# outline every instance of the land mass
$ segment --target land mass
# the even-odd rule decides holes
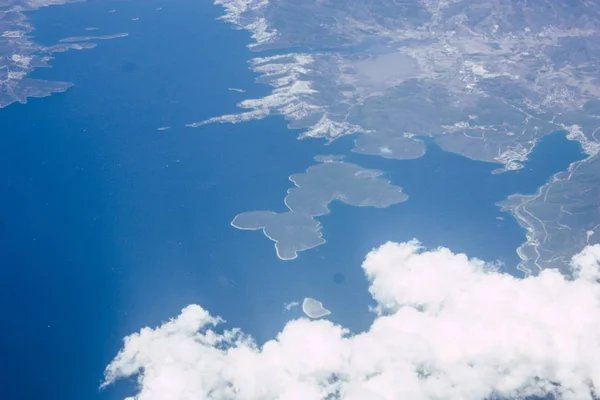
[[[54,53],[58,53],[70,50],[78,50],[91,49],[97,45],[87,42],[92,39],[110,39],[127,36],[126,33],[93,37],[67,38],[52,46],[44,46],[35,42],[30,35],[34,28],[28,19],[25,13],[42,7],[80,1],[81,0],[0,0],[0,54],[0,109],[16,102],[25,104],[28,98],[39,98],[66,91],[72,84],[68,82],[48,81],[27,77],[35,68],[48,67]]]
[[[231,224],[238,229],[249,230],[262,230],[265,235],[274,242],[277,255],[282,260],[296,259],[298,252],[310,249],[326,242],[322,236],[320,223],[314,218],[330,213],[328,205],[337,200],[350,205],[383,208],[406,201],[408,197],[400,187],[392,185],[390,181],[383,179],[381,171],[365,169],[354,164],[342,161],[342,157],[329,155],[314,157],[319,163],[308,168],[305,173],[292,175],[288,178],[296,186],[288,190],[285,202],[288,211],[280,213],[269,211],[249,211],[237,215]]]
[[[237,123],[281,114],[293,129],[301,129],[300,138],[320,138],[330,142],[349,135],[355,137],[353,152],[401,160],[421,157],[427,150],[422,138],[430,138],[443,149],[473,159],[497,164],[496,174],[520,169],[538,142],[546,135],[559,130],[568,130],[570,139],[580,143],[587,157],[549,180],[540,190],[545,196],[513,196],[503,205],[528,231],[528,240],[518,252],[522,259],[521,268],[529,274],[564,264],[586,244],[600,243],[600,235],[587,233],[600,225],[598,197],[581,193],[596,193],[600,176],[597,159],[600,153],[600,79],[597,72],[600,61],[600,3],[587,0],[567,3],[561,0],[534,2],[523,0],[470,0],[397,2],[393,0],[331,2],[312,0],[299,3],[292,0],[249,2],[245,0],[216,0],[225,10],[222,19],[252,34],[250,49],[258,53],[268,50],[270,55],[250,59],[250,68],[259,75],[257,81],[273,88],[265,97],[244,100],[237,104],[243,111],[188,124],[191,128],[213,123]],[[562,212],[556,218],[547,214],[551,198]],[[558,240],[570,231],[573,240]],[[573,198],[578,198],[577,211],[573,207]],[[566,218],[569,212],[582,218]]]

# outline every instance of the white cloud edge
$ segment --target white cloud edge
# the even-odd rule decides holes
[[[363,263],[371,294],[378,304],[379,314],[368,332],[355,335],[330,321],[301,319],[291,320],[276,338],[260,346],[238,329],[218,333],[214,327],[222,321],[197,305],[186,306],[178,317],[154,329],[147,328],[127,337],[122,350],[106,369],[106,385],[124,377],[137,376],[139,385],[135,400],[244,399],[323,399],[333,393],[347,400],[408,398],[413,399],[482,399],[493,394],[504,398],[552,393],[562,399],[591,399],[590,385],[600,387],[600,288],[597,281],[600,277],[600,245],[589,246],[572,259],[572,280],[553,270],[543,271],[539,276],[520,279],[499,272],[497,266],[442,248],[426,251],[416,240],[405,243],[388,243],[370,252]]]
[[[290,301],[292,302],[285,303],[284,306],[285,311],[290,311],[295,308],[299,306],[299,302],[297,301]]]

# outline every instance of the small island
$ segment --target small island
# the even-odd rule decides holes
[[[249,211],[237,215],[231,224],[238,229],[247,230],[257,230],[262,229],[264,234],[275,243],[275,247],[278,257],[283,260],[295,259],[298,252],[310,249],[325,243],[321,232],[320,223],[314,218],[330,212],[328,205],[336,200],[352,206],[385,208],[406,201],[408,197],[400,187],[394,185],[388,180],[381,178],[382,171],[365,169],[355,164],[343,161],[342,156],[316,156],[314,159],[320,163],[308,168],[305,173],[292,175],[288,178],[296,185],[289,190],[284,202],[289,211],[281,213],[270,211]]]
[[[304,298],[302,305],[302,309],[305,314],[310,318],[315,319],[331,314],[331,312],[323,306],[322,302],[312,298]]]

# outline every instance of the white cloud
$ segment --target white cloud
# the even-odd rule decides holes
[[[480,400],[488,397],[511,398],[552,393],[565,400],[593,399],[589,387],[600,387],[600,287],[596,282],[600,275],[600,245],[588,247],[572,261],[573,279],[568,279],[554,271],[546,270],[539,276],[520,279],[498,272],[495,266],[443,249],[424,251],[416,241],[405,243],[388,243],[369,253],[362,266],[371,283],[370,292],[378,304],[379,313],[368,332],[356,335],[326,320],[297,319],[289,322],[276,338],[259,347],[239,331],[216,332],[212,326],[220,322],[196,304],[186,307],[178,317],[154,329],[146,328],[126,338],[123,349],[106,370],[107,385],[122,377],[137,376],[139,381],[137,400],[199,400],[203,399],[282,400],[343,399],[347,400],[436,399]]]
[[[299,306],[299,302],[295,301],[291,301],[293,302],[286,303],[284,304],[284,308],[286,311],[290,311],[295,308]]]

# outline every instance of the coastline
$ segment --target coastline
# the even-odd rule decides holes
[[[5,65],[0,65],[0,109],[15,103],[26,104],[29,98],[43,98],[58,93],[63,93],[72,87],[74,83],[35,79],[29,76],[37,69],[52,67],[53,54],[73,50],[86,50],[96,47],[96,43],[83,43],[90,40],[101,39],[112,39],[126,36],[126,33],[96,37],[81,38],[75,37],[65,38],[52,45],[43,45],[35,40],[30,34],[35,31],[35,27],[27,13],[36,11],[44,7],[61,6],[70,3],[84,2],[86,0],[50,0],[45,3],[24,8],[20,2],[4,11],[4,15],[9,14],[15,14],[15,20],[6,25],[0,19],[0,28],[4,31],[1,38],[9,43],[9,48],[12,53],[4,57]]]

